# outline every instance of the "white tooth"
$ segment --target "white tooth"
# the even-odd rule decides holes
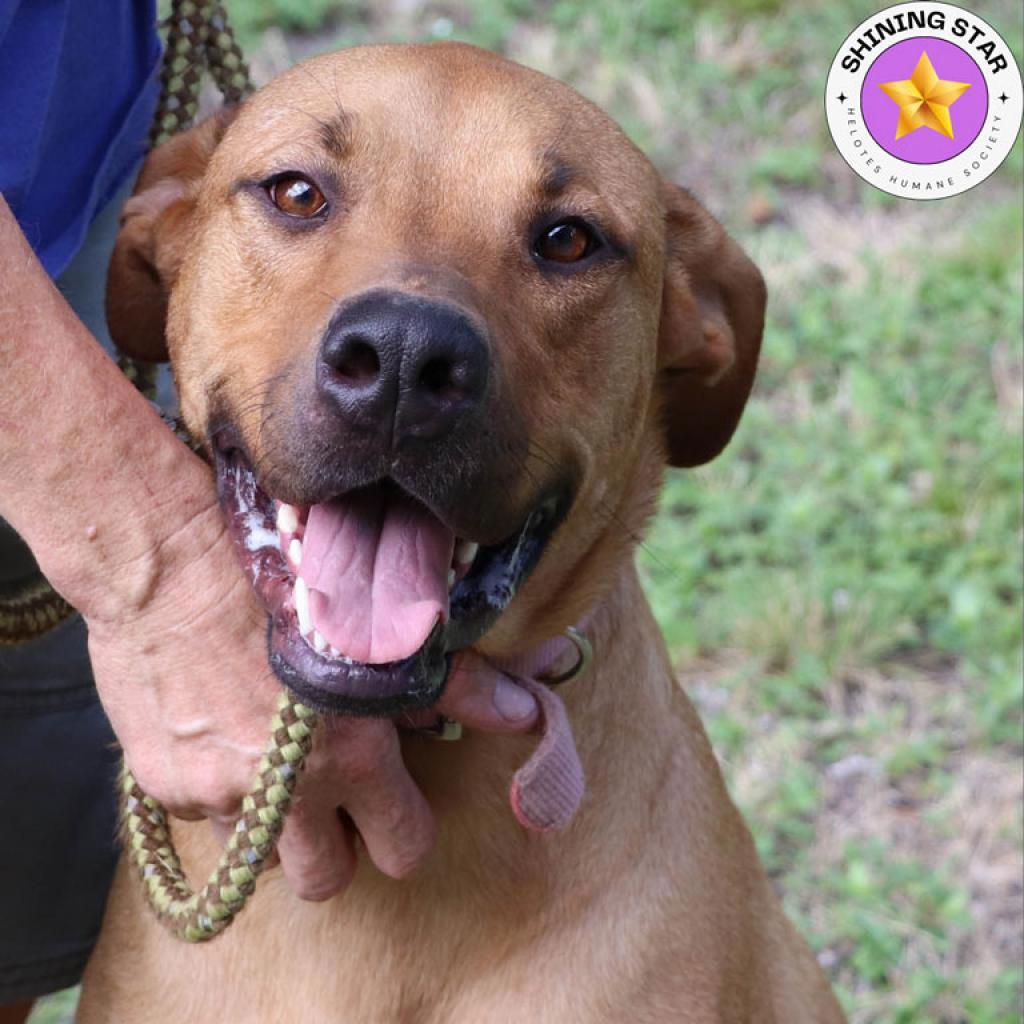
[[[294,538],[289,542],[288,553],[288,558],[297,569],[300,565],[302,560],[302,543],[298,538]]]
[[[461,565],[471,565],[475,558],[479,550],[479,544],[466,540],[460,542],[455,551],[455,561]]]
[[[327,647],[327,643],[324,637],[316,630],[313,631],[313,645],[315,650],[319,653],[323,653]]]
[[[336,658],[341,658],[341,653],[333,644],[329,646],[328,651],[331,657]]]
[[[447,576],[447,583],[448,589],[451,589],[455,581],[456,577],[456,573],[454,569],[449,569]]]
[[[299,522],[297,508],[288,504],[283,503],[279,505],[277,512],[276,524],[278,528],[282,533],[293,534],[297,531]]]
[[[307,583],[300,577],[296,577],[294,589],[294,600],[300,633],[305,636],[310,632],[312,625],[309,607],[309,593]]]

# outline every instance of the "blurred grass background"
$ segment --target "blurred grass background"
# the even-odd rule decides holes
[[[609,111],[670,177],[693,188],[751,252],[769,279],[770,311],[758,386],[736,438],[722,458],[700,471],[672,474],[640,561],[655,610],[788,911],[817,951],[854,1024],[1013,1024],[1021,1019],[1022,975],[1022,464],[1022,143],[993,178],[970,193],[933,204],[894,200],[861,182],[834,151],[822,116],[826,68],[847,33],[882,3],[772,0],[586,0],[434,2],[419,0],[226,0],[259,81],[314,53],[357,42],[457,38],[483,45],[568,82]],[[1021,59],[1024,8],[1013,0],[980,0],[971,7],[1001,32]],[[73,996],[40,1005],[33,1023],[63,1020]]]

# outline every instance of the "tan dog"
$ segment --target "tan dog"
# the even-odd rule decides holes
[[[374,577],[374,611],[360,611],[342,585],[326,582],[312,617],[327,651],[317,651],[290,596],[262,577],[240,528],[240,551],[271,614],[274,669],[299,691],[327,706],[381,713],[433,700],[448,668],[435,652],[470,646],[489,658],[524,652],[586,617],[596,656],[592,671],[563,690],[589,788],[580,812],[564,832],[541,836],[523,831],[507,807],[505,789],[532,741],[469,735],[454,745],[407,737],[405,758],[442,822],[437,850],[416,877],[395,883],[364,862],[345,896],[317,905],[299,902],[271,872],[236,925],[209,947],[182,946],[159,927],[123,865],[82,994],[81,1021],[467,1024],[561,1022],[838,1022],[844,1018],[811,952],[786,920],[727,792],[697,714],[679,687],[633,565],[632,551],[653,507],[664,465],[690,466],[712,459],[730,439],[754,379],[766,295],[758,270],[689,193],[668,184],[605,115],[566,86],[466,45],[356,49],[316,59],[283,75],[243,105],[172,141],[151,157],[128,210],[112,272],[112,329],[143,356],[160,356],[166,335],[188,424],[216,456],[229,517],[243,516],[234,489],[294,504],[306,523],[306,553],[348,517],[369,515],[418,545],[424,560],[395,595]],[[435,561],[461,539],[482,545],[439,618]],[[186,864],[203,874],[218,852],[205,824],[175,827]],[[489,591],[479,560],[520,589],[505,611]],[[512,566],[510,537],[534,554]],[[330,538],[319,557],[330,568]]]

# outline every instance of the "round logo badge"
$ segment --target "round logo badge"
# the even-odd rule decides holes
[[[843,43],[833,61],[827,81],[825,107],[830,132],[842,156],[858,175],[879,189],[901,198],[934,199],[956,195],[981,183],[995,171],[1011,149],[1021,125],[1024,97],[1021,75],[1008,45],[988,23],[964,8],[942,3],[904,3],[882,10],[860,24]]]

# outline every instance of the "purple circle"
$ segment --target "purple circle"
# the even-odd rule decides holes
[[[988,93],[983,74],[971,56],[954,43],[936,37],[918,36],[894,44],[874,60],[864,79],[861,92],[861,107],[867,128],[874,140],[889,154],[901,160],[916,164],[935,164],[949,160],[967,149],[983,129],[988,111]],[[896,134],[900,112],[898,104],[880,88],[881,84],[908,80],[915,71],[922,54],[926,52],[939,79],[969,84],[969,88],[948,107],[954,137],[950,139],[945,134],[926,125],[917,128],[897,139]]]

